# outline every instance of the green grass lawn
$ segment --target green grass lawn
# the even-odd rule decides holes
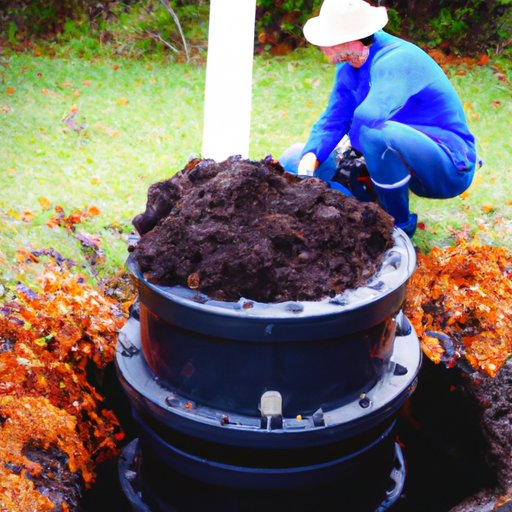
[[[106,259],[94,269],[99,277],[108,277],[122,267],[126,258],[126,238],[132,229],[131,218],[144,209],[148,186],[182,169],[192,155],[200,156],[202,131],[205,67],[195,64],[173,64],[157,61],[51,58],[20,54],[0,59],[0,274],[5,282],[28,279],[16,263],[16,251],[51,248],[81,265],[89,272],[83,247],[76,235],[83,233],[98,236]],[[484,66],[452,67],[446,70],[463,100],[471,127],[478,140],[478,148],[485,165],[478,171],[473,185],[463,197],[440,201],[412,197],[412,208],[426,228],[417,231],[413,242],[423,251],[453,242],[455,231],[470,230],[484,243],[512,247],[512,186],[510,121],[512,117],[511,94],[511,64],[501,59]],[[332,82],[333,68],[325,63],[319,52],[309,49],[278,58],[257,57],[254,64],[253,99],[250,158],[259,159],[269,154],[277,157],[289,144],[307,139],[310,127],[326,104]],[[100,215],[84,218],[72,231],[46,225],[56,215],[55,206],[62,207],[66,216],[73,211],[96,207]]]

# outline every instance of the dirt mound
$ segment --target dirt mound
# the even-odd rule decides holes
[[[284,171],[280,165],[269,157],[260,161],[250,161],[234,156],[222,162],[204,159],[193,160],[182,170],[168,180],[153,184],[149,189],[145,212],[135,217],[133,223],[142,238],[130,250],[147,280],[162,285],[181,285],[196,289],[217,300],[237,301],[240,297],[270,303],[291,300],[319,300],[362,285],[377,271],[385,251],[393,246],[393,219],[376,204],[359,202],[329,188],[325,182],[316,178],[300,179]]]

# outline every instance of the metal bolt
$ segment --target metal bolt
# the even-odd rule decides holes
[[[363,394],[360,399],[359,401],[359,405],[363,408],[367,408],[370,406],[371,402],[369,398],[365,395]]]
[[[168,395],[165,399],[166,404],[170,407],[179,407],[180,405],[180,400],[174,395]]]

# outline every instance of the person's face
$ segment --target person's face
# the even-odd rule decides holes
[[[367,60],[369,52],[369,47],[365,46],[361,41],[352,41],[329,47],[319,47],[324,54],[330,64],[337,64],[343,62],[347,62],[352,66],[359,69]]]

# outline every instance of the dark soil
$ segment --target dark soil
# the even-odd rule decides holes
[[[41,473],[36,477],[30,477],[33,481],[35,487],[55,505],[54,510],[68,510],[71,512],[80,510],[80,502],[83,492],[83,483],[78,473],[73,472],[69,470],[67,455],[62,452],[55,447],[44,448],[35,443],[25,446],[23,455],[41,466]]]
[[[509,359],[494,378],[476,373],[462,373],[464,390],[478,408],[483,435],[486,441],[486,456],[488,464],[495,471],[498,487],[512,493],[512,408],[510,400],[512,392],[512,359]],[[512,494],[508,497],[512,502]]]
[[[375,203],[358,201],[330,188],[324,181],[315,178],[301,179],[284,171],[280,165],[269,157],[260,161],[252,161],[232,156],[224,162],[203,159],[193,160],[172,178],[152,185],[149,189],[145,212],[135,217],[133,223],[141,237],[131,251],[148,281],[164,285],[181,285],[196,289],[217,300],[236,301],[241,297],[262,302],[280,302],[290,300],[319,300],[362,285],[378,270],[385,251],[393,246],[393,219]]]
[[[406,485],[400,502],[389,512],[512,512],[512,413],[510,403],[512,380],[512,360],[508,361],[494,378],[473,371],[463,366],[448,368],[441,364],[436,365],[425,357],[422,365],[417,388],[402,410],[398,423],[399,438],[405,444],[404,453],[408,466]]]

